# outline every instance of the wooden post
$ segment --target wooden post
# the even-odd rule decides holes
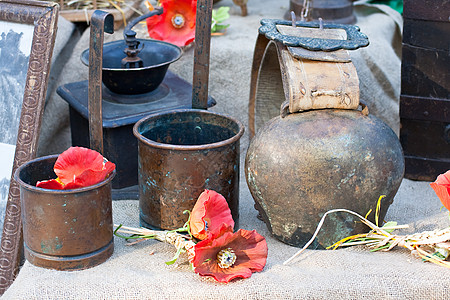
[[[210,52],[211,29],[212,9],[213,0],[198,0],[197,4],[196,23],[194,62],[193,81],[192,104],[192,108],[207,109],[209,72]]]

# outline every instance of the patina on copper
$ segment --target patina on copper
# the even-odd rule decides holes
[[[249,118],[251,134],[255,129],[258,124],[257,133],[251,142],[246,155],[245,168],[246,179],[257,208],[269,229],[275,237],[288,244],[303,247],[313,235],[323,215],[329,210],[341,208],[348,209],[364,215],[371,211],[369,219],[373,221],[380,196],[386,196],[381,198],[379,216],[380,225],[400,185],[405,168],[402,150],[399,140],[391,128],[374,116],[369,114],[366,106],[359,111],[359,106],[364,106],[359,100],[359,87],[357,75],[348,65],[352,62],[325,60],[320,56],[329,56],[324,50],[334,43],[320,25],[315,35],[322,38],[302,46],[302,50],[312,52],[309,48],[315,42],[325,54],[307,53],[307,57],[314,56],[315,60],[295,56],[281,41],[293,40],[292,35],[282,37],[285,33],[262,35],[261,30],[256,45],[252,72],[249,105]],[[327,218],[312,246],[316,248],[324,248],[352,234],[368,231],[359,221],[347,214],[337,213]],[[332,96],[321,103],[317,97],[322,93]],[[254,122],[257,112],[265,122]],[[341,44],[340,48],[352,47],[351,42]],[[307,102],[310,106],[301,107],[302,102]],[[340,81],[341,85],[334,85],[335,81]],[[353,106],[355,98],[359,105]],[[369,44],[363,41],[359,46]],[[303,22],[295,22],[298,27]],[[275,39],[277,35],[282,39]]]
[[[290,114],[283,118],[277,117],[266,123],[258,132],[252,141],[247,152],[245,169],[247,182],[258,209],[272,234],[285,243],[301,247],[311,238],[323,214],[330,209],[344,208],[352,210],[364,215],[372,209],[370,218],[373,222],[378,199],[382,195],[387,195],[381,202],[379,221],[383,219],[403,178],[404,168],[403,154],[398,138],[390,128],[376,117],[363,115],[361,111],[351,110],[324,109]],[[339,214],[330,215],[325,222],[319,235],[313,244],[312,248],[324,248],[345,237],[365,230],[364,225],[349,215]]]
[[[189,217],[182,211],[192,209],[199,195],[205,189],[213,190],[223,195],[229,204],[234,221],[238,223],[239,195],[239,141],[244,131],[243,125],[237,120],[228,116],[201,110],[187,109],[152,115],[137,122],[134,128],[134,133],[138,140],[139,151],[138,160],[138,168],[140,200],[140,221],[142,226],[151,228],[174,229],[182,227]]]
[[[111,184],[115,171],[107,178],[98,184],[73,190],[52,190],[35,187],[37,181],[47,180],[57,177],[53,170],[57,155],[53,155],[35,159],[26,163],[19,168],[15,174],[15,178],[20,187],[25,254],[26,259],[31,263],[37,266],[61,270],[79,270],[95,266],[103,262],[111,256],[114,250],[113,239]]]

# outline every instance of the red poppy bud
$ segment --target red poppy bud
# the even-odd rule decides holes
[[[438,176],[435,182],[430,183],[431,188],[432,187],[442,203],[449,211],[450,209],[450,170],[445,173]]]

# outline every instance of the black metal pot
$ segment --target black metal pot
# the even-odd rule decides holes
[[[177,46],[163,41],[153,40],[137,39],[143,47],[139,54],[145,66],[138,68],[124,68],[120,62],[127,56],[123,50],[128,46],[124,40],[120,40],[104,44],[103,53],[102,81],[106,87],[114,93],[131,95],[151,92],[157,88],[162,82],[170,64],[181,58],[182,50]],[[81,60],[85,65],[89,66],[89,48],[81,54]]]

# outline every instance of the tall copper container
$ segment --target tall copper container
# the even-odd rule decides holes
[[[92,186],[71,190],[49,190],[35,187],[37,181],[56,178],[53,168],[58,155],[52,155],[32,160],[19,167],[15,174],[15,180],[20,184],[20,192],[22,215],[25,256],[28,261],[37,266],[60,270],[76,270],[90,268],[103,262],[111,256],[114,248],[113,239],[112,205],[111,196],[111,183],[116,171],[102,182]]]
[[[151,228],[172,229],[182,227],[187,220],[187,215],[183,214],[183,210],[191,210],[201,192],[205,189],[215,190],[227,199],[234,221],[238,223],[239,189],[239,160],[240,150],[239,141],[244,131],[244,127],[239,121],[227,116],[202,110],[186,109],[151,115],[137,122],[134,127],[134,133],[138,140],[138,170],[140,201],[140,221],[142,226]]]

